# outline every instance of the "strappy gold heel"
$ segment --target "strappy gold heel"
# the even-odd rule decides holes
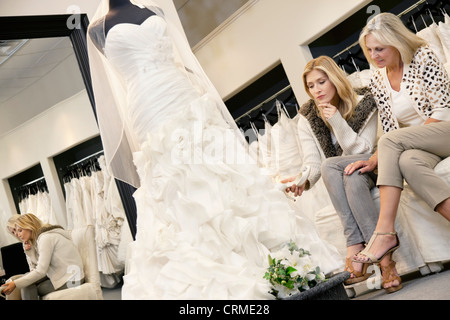
[[[368,244],[365,249],[361,251],[358,255],[363,255],[370,259],[368,260],[370,261],[362,261],[354,259],[352,261],[361,263],[370,264],[378,264],[384,257],[390,253],[392,253],[399,248],[400,244],[400,242],[398,236],[396,232],[389,232],[385,233],[379,232],[374,232]],[[381,257],[377,259],[373,254],[369,252],[370,248],[378,235],[394,235],[396,236],[397,244],[393,247],[387,250]]]
[[[352,264],[352,259],[350,258],[346,258],[346,261],[345,270],[349,272],[354,275],[354,278],[350,278],[344,281],[344,285],[350,285],[364,281],[374,274],[375,271],[372,267],[372,272],[368,273],[368,267],[371,265],[364,262],[361,272],[355,271]]]

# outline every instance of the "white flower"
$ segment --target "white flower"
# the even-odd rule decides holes
[[[274,284],[274,289],[278,291],[277,297],[283,299],[293,295],[294,294],[296,290],[293,290],[289,289],[282,285],[278,284],[276,284],[275,286]]]
[[[314,266],[310,257],[310,253],[297,247],[295,243],[291,242],[281,249],[269,256],[269,267],[264,277],[266,279],[271,283],[273,291],[272,293],[278,298],[285,298],[302,291],[308,290],[320,282],[325,281],[325,277],[318,267]]]

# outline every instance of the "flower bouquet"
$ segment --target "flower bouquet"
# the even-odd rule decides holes
[[[275,296],[278,299],[284,299],[313,288],[317,285],[326,281],[325,276],[318,266],[313,266],[309,252],[297,246],[292,240],[284,246],[281,250],[275,253],[273,258],[270,254],[269,257],[269,266],[264,276],[272,285],[272,289],[271,294]]]

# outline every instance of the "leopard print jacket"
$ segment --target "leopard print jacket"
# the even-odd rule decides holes
[[[427,45],[417,50],[411,63],[404,66],[406,67],[402,81],[418,113],[426,120],[431,117],[436,110],[446,108],[450,113],[450,91],[449,78],[444,67],[435,54]],[[400,128],[399,123],[392,111],[391,99],[389,91],[386,87],[385,81],[380,71],[376,70],[372,78],[369,86],[377,104],[379,110],[379,114],[384,133]]]

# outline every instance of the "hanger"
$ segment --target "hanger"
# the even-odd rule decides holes
[[[417,28],[416,24],[415,23],[415,19],[413,15],[411,15],[410,18],[411,21],[413,26],[416,33],[420,32],[419,31]]]
[[[436,22],[432,13],[430,9],[427,8],[426,11],[427,11],[429,15],[432,20],[433,24],[436,24]]]
[[[338,58],[339,58],[337,62],[338,66],[345,72],[347,73],[346,69],[345,68],[345,64],[347,63],[346,60],[341,57],[339,53]]]
[[[357,72],[360,72],[360,68],[359,67],[356,63],[355,58],[354,60],[354,56],[350,50],[347,58],[348,59],[350,59],[350,61],[354,68]]]

